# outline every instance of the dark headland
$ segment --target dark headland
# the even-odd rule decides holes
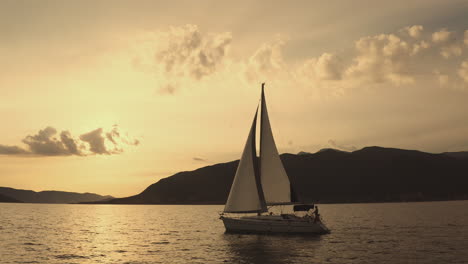
[[[376,147],[366,147],[353,152],[346,152],[333,149],[324,149],[316,153],[282,154],[281,158],[292,183],[300,200],[306,202],[337,203],[377,202],[426,201],[468,199],[468,152],[452,152],[435,154],[412,150]],[[239,160],[205,167],[192,171],[181,172],[152,184],[139,194],[129,197],[112,199],[94,203],[119,204],[224,204],[227,198]]]

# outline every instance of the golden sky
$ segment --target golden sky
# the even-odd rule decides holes
[[[322,148],[331,147],[350,151],[372,145],[436,152],[468,150],[468,1],[462,1],[298,1],[109,1],[0,1],[0,121],[0,186],[37,190],[61,190],[126,196],[138,193],[161,178],[182,171],[239,158],[260,94],[260,82],[266,82],[266,95],[273,131],[280,152],[316,151]]]

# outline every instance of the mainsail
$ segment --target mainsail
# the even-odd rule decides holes
[[[267,210],[260,181],[260,176],[258,173],[258,164],[256,155],[255,138],[256,126],[258,109],[257,109],[242,156],[239,163],[229,195],[223,212],[232,213],[265,212],[268,211]]]
[[[291,203],[291,195],[290,182],[282,163],[277,150],[273,136],[266,106],[263,85],[262,86],[261,108],[260,141],[260,166],[261,182],[265,199],[267,205],[284,204]]]

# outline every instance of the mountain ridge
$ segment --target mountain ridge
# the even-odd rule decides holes
[[[283,163],[297,194],[303,202],[341,203],[352,202],[382,202],[468,199],[468,158],[461,154],[429,153],[416,150],[409,150],[372,146],[351,152],[332,149],[324,149],[314,153],[301,152],[297,154],[284,153],[280,156]],[[137,195],[93,203],[126,204],[224,204],[227,198],[239,160],[202,167],[192,171],[183,171],[162,179],[151,185]]]
[[[62,191],[48,190],[37,192],[31,190],[17,189],[9,187],[0,187],[0,194],[17,200],[22,202],[29,203],[75,203],[95,201],[115,198],[108,195],[104,196],[93,193],[85,192],[87,193],[68,192]]]

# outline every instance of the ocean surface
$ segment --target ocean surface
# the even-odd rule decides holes
[[[0,204],[0,263],[190,263],[390,263],[468,263],[468,201],[444,202],[319,205],[321,213],[332,234],[318,236],[280,235],[247,235],[225,234],[222,221],[218,219],[222,206],[156,205],[66,205],[44,204]]]

